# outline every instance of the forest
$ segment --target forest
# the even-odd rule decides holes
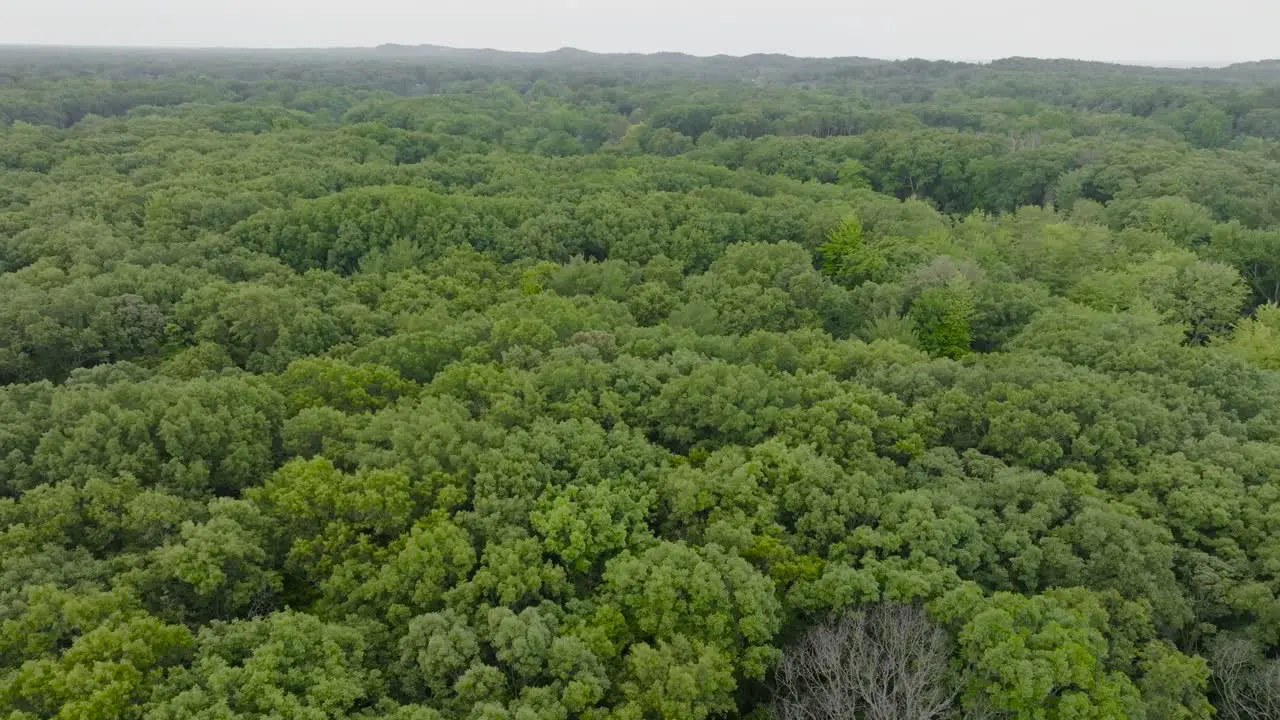
[[[257,52],[0,48],[0,718],[23,720],[1255,720],[1280,718],[1280,61],[1183,71],[1018,57],[989,63],[663,55],[527,54],[386,45],[363,50]]]

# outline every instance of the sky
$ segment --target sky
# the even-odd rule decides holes
[[[1280,0],[1062,0],[1040,3],[1029,0],[685,0],[337,0],[0,0],[0,44],[37,44],[190,47],[318,47],[432,43],[437,45],[543,51],[569,46],[599,52],[679,51],[700,55],[774,52],[805,56],[861,56],[894,59],[909,57],[977,61],[1013,56],[1057,57],[1154,64],[1217,64],[1280,57]]]

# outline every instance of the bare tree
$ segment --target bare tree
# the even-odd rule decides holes
[[[1217,700],[1218,717],[1224,720],[1274,720],[1280,717],[1280,661],[1266,659],[1255,642],[1243,637],[1225,637],[1214,643],[1209,654]]]
[[[918,607],[888,604],[813,628],[785,654],[776,672],[777,694],[772,712],[777,720],[929,720],[950,716],[955,695],[948,672],[950,649],[946,633],[932,624]]]

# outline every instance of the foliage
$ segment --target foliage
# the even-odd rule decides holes
[[[472,52],[390,46],[371,50],[239,53],[0,48],[0,716],[31,718],[670,720],[767,717],[1256,718],[1276,716],[1280,615],[1280,83],[1274,63],[1179,71],[1017,58],[988,63]]]

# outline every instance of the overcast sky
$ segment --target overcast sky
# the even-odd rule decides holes
[[[1015,55],[1155,63],[1220,63],[1280,57],[1280,0],[1060,0],[1038,3],[1033,0],[627,0],[61,0],[0,0],[0,43],[102,45],[278,47],[367,46],[391,42],[538,51],[570,46],[596,51],[679,51],[697,54],[776,52],[809,56],[857,55],[886,58],[923,57],[933,59],[984,60]]]

